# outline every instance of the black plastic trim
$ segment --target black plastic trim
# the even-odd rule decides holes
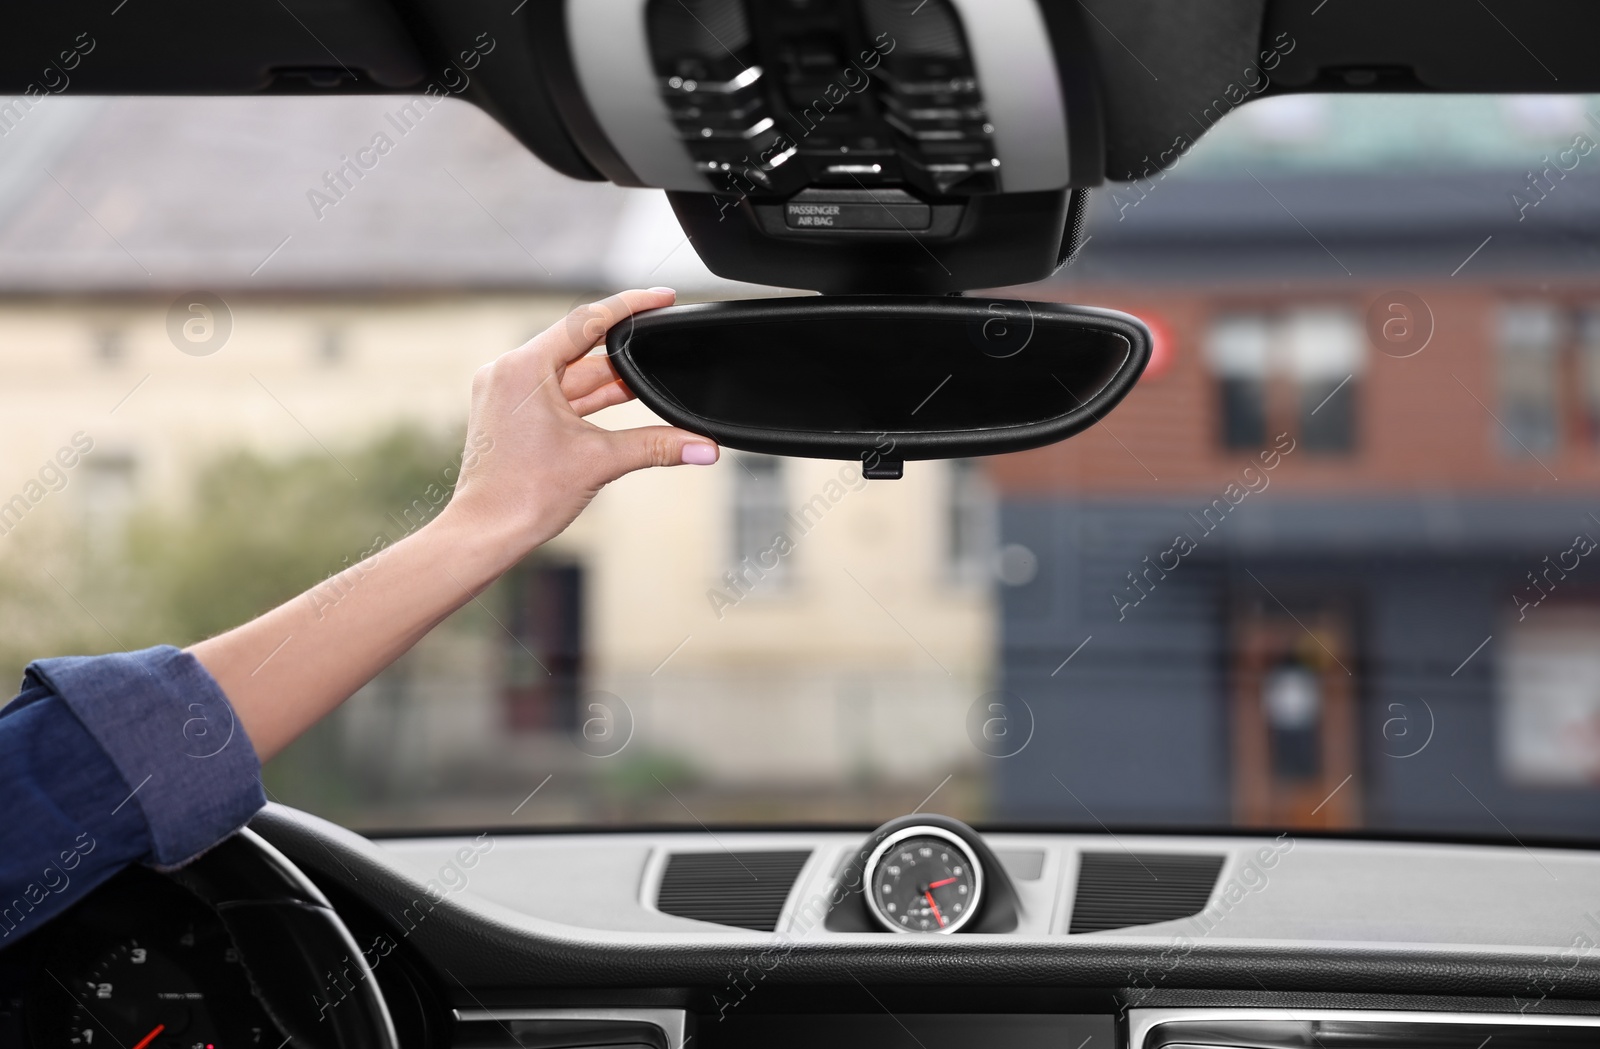
[[[452,1049],[626,1049],[672,1049],[664,1032],[655,1024],[634,1021],[534,1020],[513,1017],[503,1019],[463,1018],[456,1023],[451,1043]]]
[[[433,76],[443,76],[450,65],[471,83],[461,97],[488,113],[548,167],[568,177],[584,181],[603,181],[605,176],[593,167],[575,142],[554,102],[537,50],[544,33],[537,20],[544,0],[532,0],[517,12],[496,0],[394,0],[395,6],[430,61]],[[468,70],[458,64],[486,31],[496,40],[495,49]]]
[[[1071,190],[992,194],[964,198],[964,208],[952,231],[935,237],[923,231],[845,231],[829,233],[786,229],[776,237],[765,232],[757,210],[757,201],[708,193],[668,191],[668,198],[681,225],[709,270],[729,279],[843,295],[936,295],[979,288],[1027,284],[1048,277],[1058,267]]]
[[[1064,231],[1057,262],[1058,269],[1074,261],[1085,242],[1084,234],[1087,222],[1088,203],[1090,192],[1089,188],[1079,188],[1072,191],[1064,226]]]
[[[1015,820],[972,824],[982,834],[1047,834],[1103,836],[1114,847],[1116,834],[1236,838],[1244,836],[1270,838],[1289,833],[1303,840],[1399,842],[1416,844],[1471,845],[1557,849],[1590,852],[1600,851],[1600,841],[1533,835],[1502,835],[1394,830],[1379,828],[1348,830],[1303,829],[1278,826],[1245,828],[1211,825],[1074,824],[1048,820],[1033,822]],[[774,826],[761,822],[714,821],[706,823],[643,822],[624,826],[578,822],[561,825],[476,825],[471,833],[528,835],[533,836],[596,833],[618,836],[675,833],[697,828],[714,832],[737,833],[776,830],[799,833],[868,833],[872,828],[861,822],[795,822]],[[460,837],[465,831],[460,828],[416,828],[372,827],[358,832],[370,840]]]
[[[1079,867],[1068,933],[1073,934],[1089,933],[1171,921],[1201,913],[1210,900],[1227,857],[1222,853],[1138,853],[1116,850],[1084,850],[1079,853]]]
[[[1309,1016],[1299,1021],[1242,1019],[1171,1021],[1152,1028],[1140,1049],[1242,1049],[1471,1049],[1482,1049],[1492,1040],[1499,1049],[1563,1049],[1576,1046],[1593,1046],[1599,1034],[1593,1026],[1540,1026],[1487,1022],[1477,1017],[1457,1023],[1355,1020]]]
[[[568,37],[565,0],[526,0],[542,20],[528,28],[536,57],[552,102],[572,139],[588,161],[607,179],[620,186],[641,187],[645,185],[622,157],[606,135],[585,96],[579,83]]]
[[[698,921],[767,932],[775,930],[799,876],[812,855],[812,849],[743,849],[702,851],[694,850],[673,851],[668,855],[655,892],[655,907],[663,913]]]

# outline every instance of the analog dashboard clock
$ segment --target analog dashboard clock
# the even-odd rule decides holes
[[[954,933],[968,924],[980,910],[984,883],[982,867],[969,844],[951,831],[935,826],[910,826],[892,833],[870,854],[865,867],[866,896],[869,910],[881,926],[899,933]]]

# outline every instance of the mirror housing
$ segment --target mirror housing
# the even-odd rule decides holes
[[[1061,441],[1098,421],[1130,391],[1151,357],[1149,330],[1132,315],[1100,308],[999,299],[853,296],[797,297],[684,305],[643,312],[612,328],[607,339],[609,358],[637,398],[673,425],[711,437],[724,447],[777,455],[863,460],[868,476],[898,477],[904,460],[965,457],[1019,451]]]

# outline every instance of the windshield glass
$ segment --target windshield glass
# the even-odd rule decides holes
[[[1600,270],[1597,100],[1580,97],[1347,96],[1266,98],[1175,144],[1172,168],[1094,191],[1085,248],[1051,281],[995,294],[1115,307],[1141,316],[1156,334],[1154,361],[1122,406],[1087,433],[1055,447],[987,460],[908,463],[903,481],[864,480],[858,464],[727,453],[715,468],[635,474],[604,490],[578,522],[444,624],[264,770],[269,796],[363,830],[528,825],[875,823],[922,807],[983,823],[1103,827],[1288,827],[1506,836],[1594,836],[1600,772]],[[779,293],[715,278],[699,262],[661,193],[567,180],[545,168],[488,117],[461,102],[406,108],[406,99],[61,99],[0,113],[0,660],[14,681],[31,657],[192,642],[248,619],[422,526],[444,505],[457,470],[472,372],[582,303],[621,287],[674,286],[684,301]],[[633,403],[598,417],[613,428],[649,421]],[[331,583],[307,599],[330,611],[343,596]]]

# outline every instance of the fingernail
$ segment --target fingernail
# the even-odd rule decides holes
[[[676,293],[675,289],[667,287],[653,287],[647,290],[651,293],[658,294],[671,295],[675,297]]]
[[[718,452],[715,446],[702,443],[691,443],[684,446],[681,454],[683,463],[691,465],[712,465],[717,461]]]

